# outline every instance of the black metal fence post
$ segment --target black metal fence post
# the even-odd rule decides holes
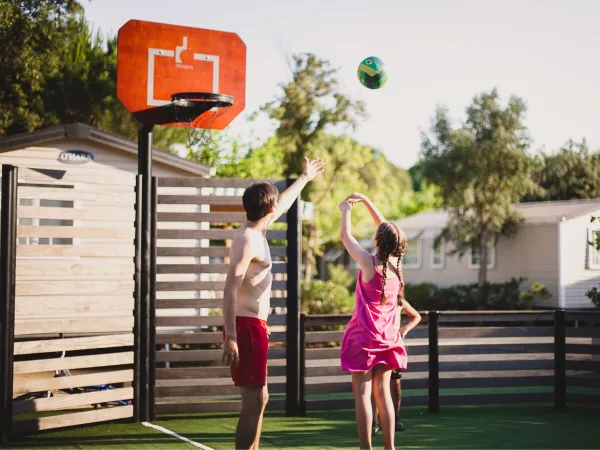
[[[566,407],[566,387],[567,383],[566,372],[566,313],[564,309],[562,310],[555,310],[554,317],[554,401],[555,407],[562,409]]]
[[[439,412],[439,337],[439,311],[430,311],[428,315],[429,319],[429,384],[429,389],[428,404],[430,412]]]
[[[149,395],[149,420],[154,421],[156,414],[155,396],[156,378],[156,276],[157,270],[156,266],[157,246],[157,217],[158,195],[158,181],[156,177],[152,177],[150,224],[150,277],[150,285],[149,332]]]
[[[299,343],[300,347],[300,366],[299,389],[300,404],[299,407],[299,416],[306,417],[306,395],[305,391],[306,385],[305,381],[306,363],[306,355],[305,351],[306,341],[306,314],[302,312],[300,315],[300,339]]]
[[[5,444],[10,438],[12,431],[13,413],[14,334],[15,312],[15,283],[17,232],[17,205],[18,171],[17,167],[10,165],[2,165],[2,188],[0,230],[0,302],[1,306],[0,315],[1,328],[0,343],[0,441]]]
[[[140,407],[140,395],[141,391],[140,387],[141,359],[141,340],[142,336],[141,329],[141,299],[142,295],[141,291],[142,267],[141,247],[142,225],[142,181],[143,177],[137,174],[136,181],[135,229],[135,254],[134,261],[135,269],[134,280],[135,284],[134,299],[134,326],[133,330],[134,336],[134,380],[133,382],[134,396],[133,406],[134,410],[134,422],[141,422]]]
[[[300,373],[300,345],[299,340],[301,300],[300,296],[301,262],[301,220],[298,199],[287,212],[287,287],[286,346],[286,416],[295,416],[299,415],[300,395],[299,377]],[[289,186],[295,181],[288,179],[286,184]]]

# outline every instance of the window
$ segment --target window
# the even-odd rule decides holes
[[[588,248],[587,269],[600,270],[600,251],[596,250],[595,246],[596,238],[600,234],[600,230],[588,230],[588,241],[589,243]]]
[[[408,241],[407,249],[403,257],[402,262],[402,268],[420,268],[421,262],[421,240],[417,238]]]
[[[74,208],[74,201],[35,199],[19,199],[19,206],[28,207]],[[17,226],[37,226],[42,227],[47,226],[51,227],[62,226],[74,226],[74,220],[50,219],[24,218],[17,218]],[[73,245],[73,238],[56,238],[22,237],[18,237],[18,245]]]
[[[479,268],[481,260],[481,253],[479,248],[472,248],[469,254],[469,268]],[[490,269],[495,267],[495,239],[491,238],[488,242],[487,263],[487,267]]]
[[[435,240],[432,240],[431,244],[430,255],[430,267],[432,268],[439,269],[444,267],[445,251],[445,241],[441,240],[437,246],[435,244]]]

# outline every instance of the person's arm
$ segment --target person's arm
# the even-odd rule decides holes
[[[344,246],[352,258],[364,269],[368,267],[372,267],[372,258],[370,254],[360,246],[360,244],[352,234],[351,213],[352,206],[347,202],[345,201],[340,203],[339,207],[342,213],[340,237]]]
[[[382,223],[386,221],[384,216],[370,199],[365,195],[358,193],[354,193],[348,197],[346,201],[352,204],[362,202],[364,203],[368,210],[377,227]]]
[[[278,203],[270,223],[274,223],[277,219],[287,212],[294,202],[299,196],[306,185],[318,175],[324,171],[322,169],[324,164],[321,158],[316,158],[310,161],[306,156],[305,158],[305,166],[303,172],[295,182],[285,191],[279,196]]]
[[[240,287],[249,265],[253,257],[251,242],[247,236],[242,235],[236,237],[233,241],[230,253],[230,263],[226,278],[223,299],[223,308],[225,339],[222,358],[224,365],[234,368],[238,366],[239,360],[237,341],[236,322],[237,296]]]
[[[413,308],[406,299],[401,299],[401,307],[403,312],[405,312],[410,319],[407,324],[400,328],[400,332],[403,340],[407,334],[421,322],[421,316],[416,309]]]

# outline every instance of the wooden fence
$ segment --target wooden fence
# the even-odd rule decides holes
[[[239,411],[240,407],[239,389],[234,386],[228,368],[222,366],[222,296],[228,263],[229,247],[235,231],[245,220],[241,197],[245,188],[256,180],[159,178],[158,183],[157,283],[156,386],[156,413]],[[288,240],[298,240],[298,214],[296,205],[267,235],[273,260],[274,277],[271,304],[272,308],[268,323],[271,332],[269,355],[269,388],[271,395],[270,409],[285,409],[285,392],[299,382],[297,376],[292,376],[291,385],[286,384],[286,375],[298,371],[297,364],[289,363],[286,348],[286,330],[295,317],[299,324],[298,297],[297,290],[288,297],[289,283],[297,283],[297,277],[288,278],[288,273],[298,273],[297,258],[290,257],[299,251],[288,245]],[[281,189],[285,188],[286,181],[273,182]]]
[[[472,312],[436,312],[422,313],[422,324],[410,332],[406,341],[409,358],[408,370],[402,374],[403,406],[428,405],[430,411],[438,411],[440,406],[512,403],[553,403],[560,408],[568,403],[600,403],[600,312],[530,311],[476,311]],[[350,320],[350,316],[309,316],[301,315],[301,384],[302,412],[318,410],[354,408],[350,374],[341,372],[339,358],[343,327]],[[332,326],[342,330],[331,331]]]
[[[129,417],[133,416],[134,380],[134,245],[136,177],[115,172],[115,176],[98,178],[77,172],[19,168],[4,165],[3,172],[3,220],[3,270],[7,278],[2,285],[3,314],[4,370],[14,370],[2,378],[4,410],[11,416],[3,417],[4,426],[13,434],[17,434]],[[16,208],[15,235],[10,232],[10,218],[4,217]],[[18,177],[14,186],[15,202],[10,206],[10,184]],[[11,311],[10,296],[13,292],[14,298]]]

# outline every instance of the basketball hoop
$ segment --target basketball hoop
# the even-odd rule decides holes
[[[212,131],[214,122],[220,117],[227,112],[234,102],[234,98],[231,96],[220,94],[197,92],[186,92],[182,93],[176,93],[171,96],[173,109],[175,117],[175,122],[187,124],[186,128],[188,136],[188,146],[192,147],[209,145],[212,141]]]

